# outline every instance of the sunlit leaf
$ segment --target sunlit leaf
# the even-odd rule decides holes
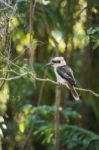
[[[19,124],[19,128],[20,132],[22,132],[23,133],[25,129],[24,123],[20,123],[22,124]]]

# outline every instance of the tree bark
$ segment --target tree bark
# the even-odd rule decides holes
[[[88,45],[84,48],[83,59],[83,71],[82,76],[83,74],[82,78],[82,82],[83,88],[89,89],[90,87],[90,80],[91,64],[91,51],[92,47],[91,43],[91,39],[88,40],[90,40]],[[88,125],[89,119],[89,115],[88,117],[89,111],[89,109],[86,103],[84,101],[82,108],[82,117],[83,115],[82,125],[83,127],[88,128],[89,124]],[[90,10],[89,2],[87,5],[86,16],[86,30],[90,28],[92,23],[92,18]],[[85,95],[84,98],[86,100],[88,99],[88,95]]]
[[[60,114],[59,110],[61,97],[61,90],[59,84],[56,88],[56,92],[55,103],[55,148],[53,149],[57,150],[60,150]]]

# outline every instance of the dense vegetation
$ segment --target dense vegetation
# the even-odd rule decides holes
[[[46,65],[52,57],[59,56],[63,56],[69,65],[73,69],[77,83],[77,87],[80,88],[89,89],[99,94],[99,0],[29,0],[11,0],[7,1],[1,0],[0,3],[0,150],[74,150],[98,150],[99,148],[99,96],[85,90],[83,91],[78,90],[81,100],[76,103],[67,88],[63,86],[58,86],[51,82],[39,80],[48,78],[55,81],[56,79],[54,74],[52,68],[47,68]]]

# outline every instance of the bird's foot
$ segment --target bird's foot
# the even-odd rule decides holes
[[[57,82],[60,87],[62,84],[63,83]]]

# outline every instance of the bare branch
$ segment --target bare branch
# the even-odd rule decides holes
[[[41,82],[49,82],[55,85],[59,85],[59,83],[53,80],[46,78],[47,79],[39,78],[34,74],[31,72],[26,72],[17,76],[7,78],[1,77],[0,80],[6,80],[7,81],[16,80],[28,75],[29,75],[34,79]],[[95,96],[96,97],[98,97],[99,99],[99,94],[98,94],[95,92],[89,89],[80,88],[76,87],[76,90],[81,91],[88,92]]]
[[[92,94],[97,97],[99,97],[99,94],[98,94],[95,92],[89,89],[77,88],[76,86],[76,90],[87,92],[88,92]]]
[[[11,81],[12,80],[16,80],[21,78],[27,75],[29,73],[25,72],[27,73],[19,74],[21,75],[17,76],[7,78],[1,77],[0,80]]]

